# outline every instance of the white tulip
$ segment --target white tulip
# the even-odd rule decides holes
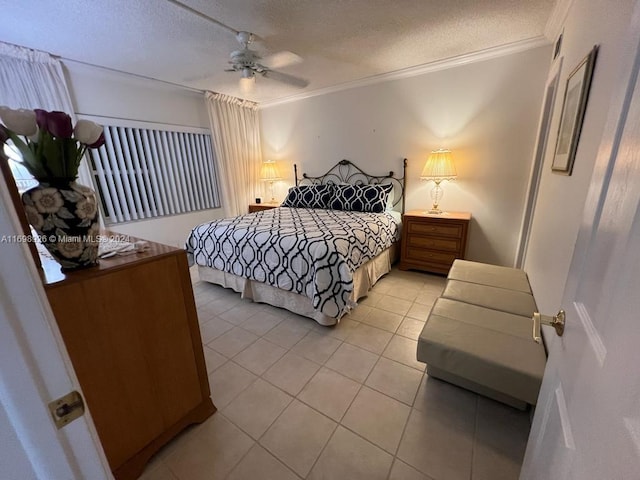
[[[2,106],[0,109],[0,118],[7,129],[18,135],[29,136],[33,135],[37,132],[36,115],[33,110],[21,109],[12,109]]]
[[[95,143],[99,138],[103,131],[103,127],[91,121],[90,120],[78,120],[74,129],[74,135],[75,139],[82,143],[86,145],[91,145]]]

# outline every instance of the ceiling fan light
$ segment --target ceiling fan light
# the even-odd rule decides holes
[[[246,68],[242,69],[241,77],[245,79],[252,79],[254,76],[254,72],[249,68]]]

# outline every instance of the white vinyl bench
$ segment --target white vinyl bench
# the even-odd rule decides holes
[[[526,273],[522,270],[462,260],[456,260],[451,268],[444,291],[435,303],[419,338],[416,359],[427,364],[427,374],[524,410],[528,404],[536,405],[546,361],[544,346],[534,342],[532,338],[532,315],[537,310]]]

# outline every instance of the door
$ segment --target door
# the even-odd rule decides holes
[[[521,474],[521,480],[635,480],[640,478],[640,85],[638,81],[640,22],[640,2],[637,2],[631,25],[620,83],[613,96],[606,128],[599,151],[561,307],[566,310],[566,328],[563,337],[557,337],[552,329],[544,330],[549,356]]]
[[[0,190],[0,446],[0,476],[3,480],[56,479],[93,479],[98,480],[112,478],[92,423],[87,413],[58,431],[55,427],[46,404],[73,390],[79,390],[78,384],[62,343],[31,255],[25,244],[19,242],[19,223],[7,190]],[[0,186],[5,184],[0,169]]]

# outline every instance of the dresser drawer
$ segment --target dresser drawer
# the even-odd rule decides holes
[[[408,247],[406,254],[406,261],[425,261],[433,263],[439,263],[451,265],[458,256],[454,253],[449,253],[419,248]]]
[[[408,232],[412,235],[428,235],[443,236],[455,238],[461,238],[463,234],[464,228],[461,224],[453,224],[424,222],[419,222],[409,221],[408,226]]]
[[[452,252],[460,252],[461,242],[459,239],[453,239],[437,237],[419,236],[412,236],[407,239],[407,243],[409,247],[415,247]]]

